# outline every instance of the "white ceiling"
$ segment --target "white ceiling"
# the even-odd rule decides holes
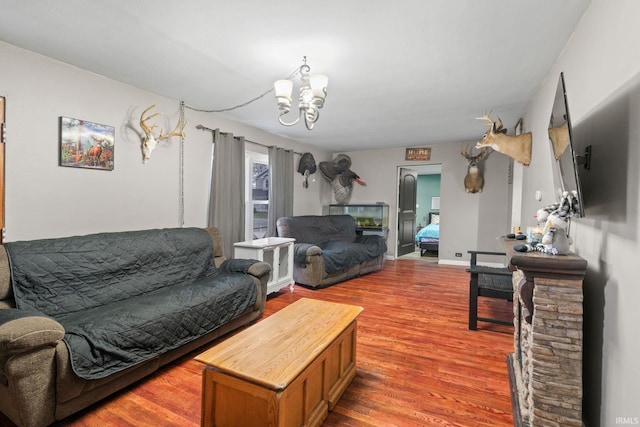
[[[310,132],[301,124],[289,128],[278,124],[278,110],[272,92],[248,106],[223,114],[228,118],[332,152],[477,140],[485,130],[484,122],[474,120],[488,110],[502,119],[510,132],[540,85],[589,4],[589,0],[400,0],[388,1],[358,0],[232,0],[56,0],[0,0],[0,40],[203,109],[221,109],[241,104],[271,89],[273,81],[287,76],[307,58],[312,72],[329,75],[328,96],[317,125]]]

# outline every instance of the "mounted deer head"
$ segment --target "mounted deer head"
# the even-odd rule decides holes
[[[470,193],[475,193],[482,192],[484,184],[484,179],[479,167],[479,162],[487,156],[489,151],[488,148],[482,148],[478,155],[472,155],[472,147],[467,145],[461,149],[461,156],[467,160],[468,164],[467,174],[464,179],[465,192]]]
[[[516,136],[511,136],[507,135],[501,120],[496,123],[491,119],[489,115],[485,114],[484,116],[476,119],[488,121],[489,128],[485,133],[482,139],[476,143],[476,148],[484,148],[489,147],[497,151],[510,157],[526,166],[530,164],[531,158],[532,136],[531,132],[524,133]]]
[[[178,130],[183,121],[183,116],[181,115],[175,128],[169,134],[163,134],[163,130],[161,128],[159,134],[155,135],[153,131],[158,126],[154,125],[149,126],[147,122],[153,118],[163,114],[159,112],[144,117],[151,109],[155,107],[155,103],[142,112],[140,120],[140,125],[145,135],[142,141],[142,146],[141,146],[143,158],[143,163],[146,163],[150,158],[152,152],[160,141],[175,136],[184,137],[184,130],[188,122],[184,121],[181,131]]]

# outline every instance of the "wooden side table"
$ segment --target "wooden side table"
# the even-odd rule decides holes
[[[269,237],[261,239],[234,243],[234,258],[250,259],[254,259],[265,262],[271,265],[272,269],[267,285],[267,294],[276,292],[288,285],[293,293],[294,285],[293,274],[294,238]]]

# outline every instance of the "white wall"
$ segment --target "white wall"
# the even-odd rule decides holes
[[[6,114],[8,141],[6,148],[6,241],[64,236],[97,232],[180,226],[181,209],[180,180],[180,138],[160,142],[147,165],[141,163],[139,118],[143,109],[157,103],[156,111],[164,112],[162,123],[164,130],[175,124],[179,116],[180,102],[135,88],[22,49],[0,42],[0,94],[6,97]],[[276,145],[299,152],[312,151],[317,162],[331,159],[329,154],[280,137],[209,114],[186,110],[187,125],[184,146],[184,226],[206,226],[207,216],[212,133],[195,129],[196,124],[232,133],[266,145]],[[59,115],[91,121],[116,127],[115,166],[113,171],[58,167]],[[309,189],[303,189],[301,184],[294,186],[294,214],[320,214],[329,186],[316,176]]]
[[[638,226],[640,208],[638,198],[639,179],[638,174],[640,135],[640,114],[637,108],[631,108],[628,165],[610,164],[609,168],[627,167],[629,172],[626,184],[628,198],[626,223],[621,224],[602,219],[588,217],[574,221],[572,225],[572,236],[575,242],[575,252],[588,261],[588,271],[584,286],[585,299],[584,308],[584,406],[586,427],[605,426],[639,423],[640,369],[637,359],[640,353],[639,310],[640,291],[637,264],[640,252]],[[640,39],[640,2],[633,0],[608,1],[604,0],[593,0],[591,5],[532,101],[525,119],[534,135],[533,158],[530,166],[525,172],[522,213],[523,224],[539,207],[553,202],[553,185],[551,176],[551,151],[546,133],[556,86],[560,72],[565,74],[570,113],[574,127],[601,103],[640,75],[640,56],[637,52]],[[537,189],[544,190],[543,202],[536,202],[532,196]],[[602,160],[606,153],[599,152],[593,161]],[[617,142],[612,139],[610,149],[615,151]],[[626,233],[617,232],[621,227]]]
[[[418,164],[441,164],[441,213],[439,257],[441,263],[459,263],[468,265],[468,258],[467,250],[480,248],[486,250],[502,250],[496,236],[505,235],[510,225],[507,217],[508,179],[507,172],[510,158],[496,152],[488,156],[484,163],[485,186],[482,193],[470,194],[465,192],[463,183],[467,170],[467,162],[460,154],[461,144],[448,144],[426,143],[422,146],[431,147],[431,161]],[[352,161],[352,169],[367,183],[366,187],[354,184],[350,203],[370,203],[383,202],[390,205],[388,245],[388,256],[394,256],[397,252],[397,209],[398,167],[410,168],[419,162],[405,162],[405,148],[392,148],[394,149],[347,152]],[[461,253],[463,257],[455,257],[455,253]]]

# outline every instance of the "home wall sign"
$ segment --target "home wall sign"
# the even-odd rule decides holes
[[[405,160],[411,160],[426,161],[430,160],[431,148],[417,147],[415,148],[406,148]]]

